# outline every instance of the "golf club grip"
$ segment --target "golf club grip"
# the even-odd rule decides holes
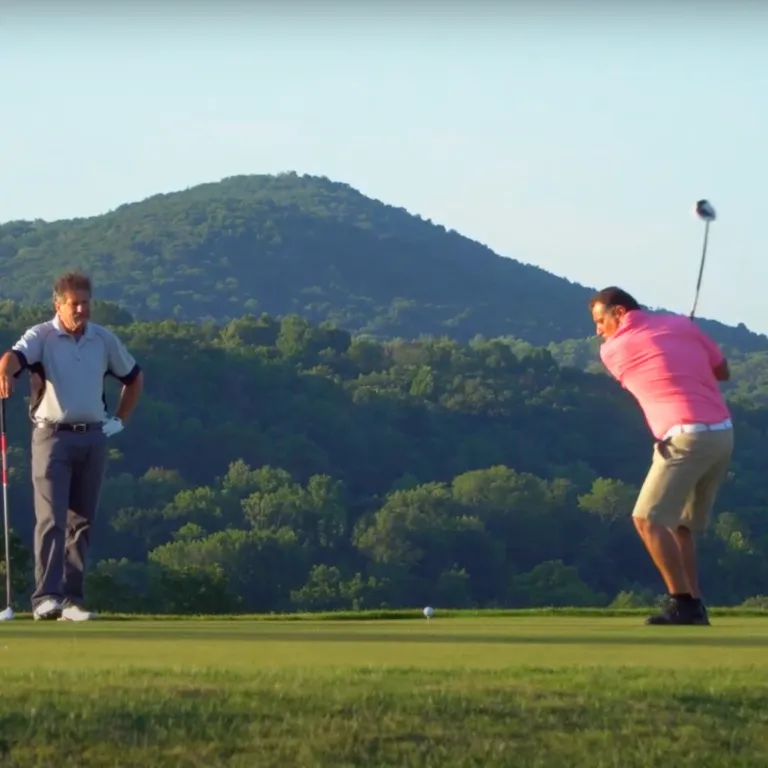
[[[0,452],[2,456],[2,485],[7,487],[7,433],[6,429],[7,425],[7,417],[6,408],[7,398],[0,398]]]
[[[6,398],[0,398],[0,452],[2,459],[2,483],[4,491],[7,484],[7,447],[6,424]]]

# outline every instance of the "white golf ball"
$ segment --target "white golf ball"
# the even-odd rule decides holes
[[[430,618],[434,615],[434,610],[432,607],[428,606],[423,609],[423,613],[425,617]]]

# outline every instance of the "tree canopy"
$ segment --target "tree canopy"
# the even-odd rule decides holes
[[[557,364],[551,352],[509,339],[478,339],[466,344],[447,338],[376,341],[293,316],[246,315],[225,323],[133,322],[115,327],[146,370],[147,392],[128,429],[114,439],[87,584],[96,609],[184,612],[277,611],[366,607],[600,605],[651,602],[663,588],[631,525],[628,514],[651,455],[651,440],[635,401],[608,377]],[[768,409],[732,402],[738,437],[733,469],[719,501],[715,525],[702,544],[704,587],[709,601],[736,605],[764,593],[768,554],[767,491],[762,482],[767,445]],[[10,487],[18,578],[28,586],[33,519],[28,460],[29,431],[23,385],[9,405]],[[0,343],[7,348],[32,315],[8,309],[0,318]],[[101,305],[103,316],[126,320],[112,307]]]

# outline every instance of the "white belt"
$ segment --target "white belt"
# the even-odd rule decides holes
[[[733,425],[731,419],[727,419],[721,422],[713,424],[696,423],[676,425],[669,429],[664,435],[662,439],[666,439],[676,435],[709,431],[719,431],[731,429]]]

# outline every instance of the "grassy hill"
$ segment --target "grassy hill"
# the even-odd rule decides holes
[[[464,342],[479,334],[489,337],[512,336],[537,345],[590,336],[593,330],[584,305],[592,289],[553,275],[542,269],[500,256],[483,245],[400,209],[369,198],[347,185],[322,178],[292,174],[273,176],[239,176],[173,193],[159,194],[96,217],[53,222],[17,221],[0,225],[0,297],[28,303],[48,302],[51,278],[66,267],[81,267],[95,276],[99,298],[118,302],[137,318],[215,319],[222,322],[246,313],[299,314],[316,323],[328,321],[355,333],[412,338],[422,334],[445,335]],[[768,337],[710,322],[706,326],[719,340],[746,351],[768,350]]]

